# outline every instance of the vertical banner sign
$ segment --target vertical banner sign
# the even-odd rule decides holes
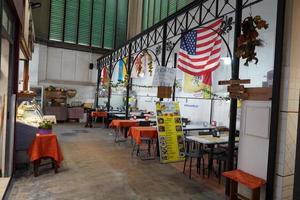
[[[156,102],[157,124],[159,144],[160,155],[160,159],[161,163],[166,163],[179,161],[183,161],[185,155],[184,142],[184,138],[182,129],[182,125],[180,113],[179,102]]]

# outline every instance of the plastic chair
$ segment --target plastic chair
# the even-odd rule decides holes
[[[197,159],[197,173],[200,174],[201,168],[201,162],[202,164],[202,172],[204,177],[204,169],[205,171],[204,165],[205,163],[204,158],[205,152],[200,148],[201,147],[197,148],[194,142],[187,140],[185,142],[186,147],[185,158],[184,164],[183,173],[185,173],[186,163],[188,159],[190,159],[189,166],[189,177],[191,180],[191,174],[193,158]]]

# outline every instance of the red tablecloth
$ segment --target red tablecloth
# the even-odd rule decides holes
[[[153,127],[132,127],[129,129],[129,133],[128,135],[132,137],[135,141],[136,144],[141,144],[141,139],[142,137],[153,138],[153,139],[158,137],[157,128]]]
[[[112,121],[109,126],[112,128],[127,128],[135,126],[139,126],[139,122],[135,120],[112,120]]]
[[[36,136],[29,149],[28,152],[29,157],[32,162],[39,159],[44,157],[48,157],[52,158],[57,162],[58,166],[60,165],[63,159],[63,155],[60,148],[57,138],[58,137],[54,134],[40,135],[42,134],[36,134]]]
[[[103,111],[93,111],[91,114],[92,117],[102,117],[107,118],[108,114],[107,112]]]

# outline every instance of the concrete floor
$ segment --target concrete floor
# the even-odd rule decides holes
[[[158,160],[142,161],[135,157],[131,157],[131,147],[130,143],[115,144],[113,141],[112,131],[108,129],[96,128],[89,129],[80,124],[60,124],[55,127],[63,152],[65,159],[58,174],[54,174],[53,170],[43,169],[39,177],[34,177],[31,169],[18,175],[13,181],[12,187],[8,194],[8,200],[15,200],[66,199],[75,200],[79,199],[112,200],[179,200],[189,200],[193,199],[210,200],[214,200],[225,199],[223,193],[215,190],[208,186],[203,182],[191,180],[173,165],[167,164],[160,164]]]

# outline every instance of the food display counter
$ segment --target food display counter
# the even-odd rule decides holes
[[[19,105],[17,110],[16,125],[15,147],[16,157],[16,167],[19,168],[23,165],[29,163],[29,160],[27,155],[27,151],[36,134],[38,130],[39,123],[43,121],[43,115],[39,106],[40,105],[33,103],[35,102],[24,101]]]

